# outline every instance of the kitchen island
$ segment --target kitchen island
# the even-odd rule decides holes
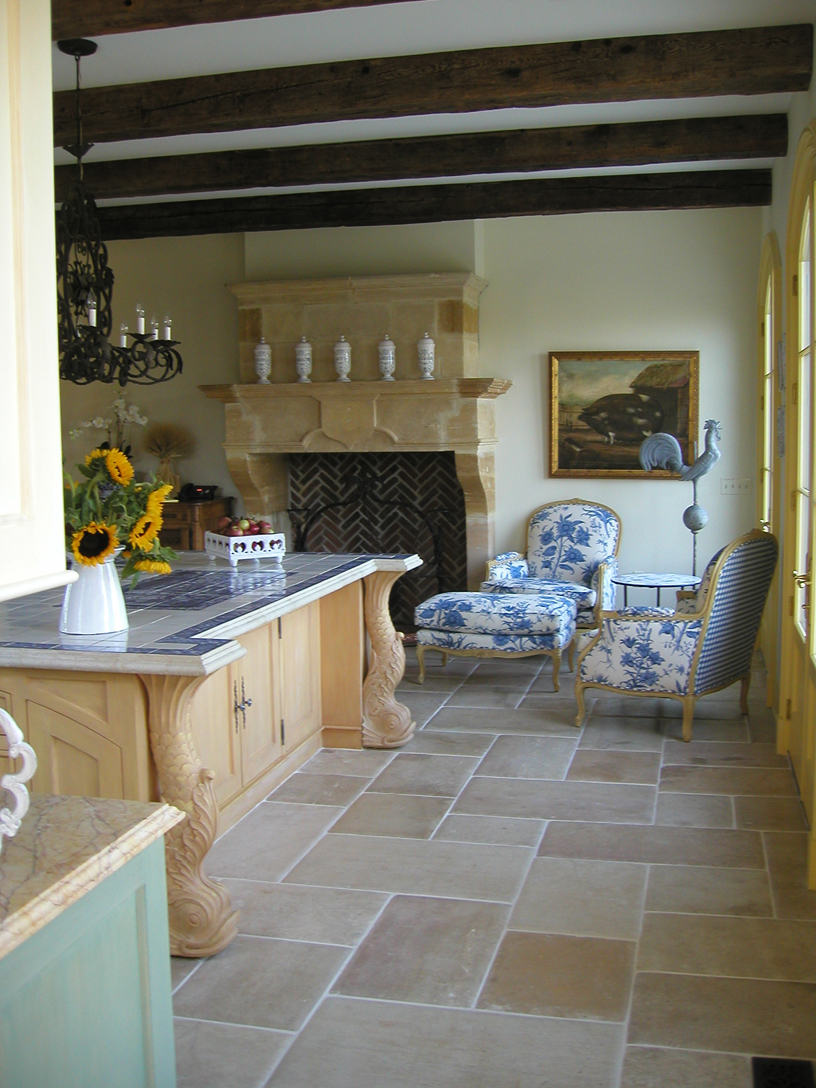
[[[0,860],[0,1080],[5,1088],[83,1088],[94,1085],[115,1085],[124,1088],[172,1088],[176,1085],[165,884],[163,838],[184,816],[169,806],[126,801],[72,797],[35,796],[15,838],[3,842]]]
[[[320,747],[397,747],[409,741],[415,727],[407,708],[396,701],[394,691],[404,672],[404,652],[387,610],[392,583],[422,561],[415,555],[341,555],[306,553],[287,556],[280,571],[270,559],[240,566],[237,571],[198,552],[180,556],[170,577],[146,577],[125,593],[130,630],[108,636],[65,636],[56,631],[62,592],[46,592],[0,605],[0,704],[11,713],[38,754],[39,768],[32,784],[33,792],[165,801],[183,811],[187,818],[167,834],[166,852],[171,951],[176,955],[198,956],[216,953],[233,938],[238,921],[225,888],[205,875],[202,863],[213,841]],[[366,633],[371,646],[366,664]]]

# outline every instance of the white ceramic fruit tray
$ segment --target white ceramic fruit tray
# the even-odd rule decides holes
[[[280,565],[286,551],[284,533],[229,537],[205,531],[205,552],[212,557],[219,557],[227,559],[233,567],[237,567],[239,561],[249,559],[253,560],[273,558]]]

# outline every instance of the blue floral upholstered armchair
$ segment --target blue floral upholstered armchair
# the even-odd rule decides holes
[[[682,733],[684,741],[690,741],[696,699],[741,681],[740,708],[746,714],[751,661],[761,618],[777,560],[778,544],[774,535],[756,530],[728,544],[710,563],[698,592],[679,595],[678,610],[637,608],[601,613],[598,635],[586,643],[579,654],[575,685],[578,708],[576,723],[580,727],[584,716],[584,691],[588,688],[611,690],[629,695],[672,698],[682,702]]]
[[[513,552],[502,553],[487,563],[487,579],[480,588],[486,593],[554,593],[575,601],[577,608],[577,627],[589,630],[597,626],[595,610],[601,580],[599,566],[606,564],[607,577],[603,579],[601,606],[605,610],[614,609],[616,588],[612,582],[617,570],[617,557],[621,535],[621,520],[611,508],[577,498],[549,503],[535,510],[528,523],[526,556]]]

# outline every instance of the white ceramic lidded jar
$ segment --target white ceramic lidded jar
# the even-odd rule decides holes
[[[435,343],[426,331],[423,337],[417,342],[418,358],[418,362],[422,380],[433,380],[433,372],[435,364]]]
[[[349,375],[351,367],[351,347],[342,334],[340,339],[334,346],[335,368],[338,375],[337,381],[347,382],[350,381]]]
[[[395,345],[386,332],[383,340],[378,343],[379,368],[383,381],[394,381],[395,361]]]
[[[295,349],[297,378],[298,383],[310,383],[310,374],[312,370],[312,349],[305,336],[302,336],[300,343],[297,344]]]
[[[259,384],[269,384],[269,375],[271,372],[271,362],[272,354],[270,345],[265,340],[262,336],[260,342],[255,346],[254,353],[255,371],[258,377]]]

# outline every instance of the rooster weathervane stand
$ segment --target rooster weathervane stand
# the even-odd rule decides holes
[[[693,485],[693,503],[683,512],[683,521],[693,536],[693,565],[692,574],[696,576],[697,544],[697,535],[707,524],[709,516],[706,510],[697,503],[697,480],[708,473],[722,455],[717,443],[721,437],[720,422],[710,419],[705,421],[705,451],[690,465],[684,465],[682,451],[678,441],[673,435],[663,432],[654,433],[645,439],[639,448],[639,461],[645,472],[658,467],[679,475],[683,481],[691,481]]]

